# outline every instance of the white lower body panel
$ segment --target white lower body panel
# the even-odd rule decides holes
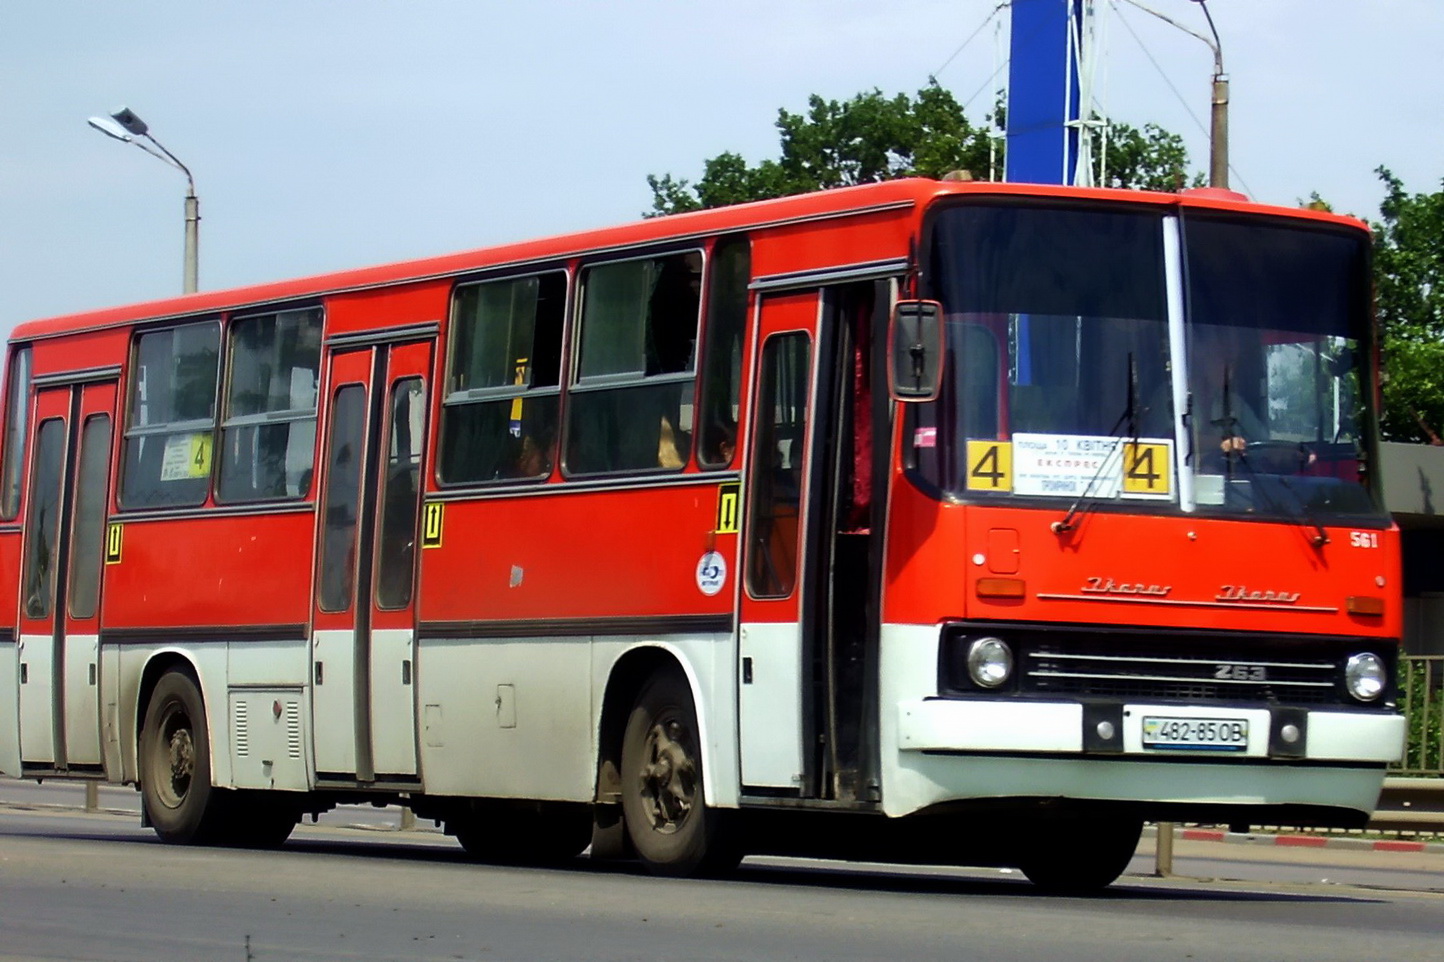
[[[0,645],[0,774],[15,776],[20,775],[20,713],[18,697],[19,689],[19,650],[17,644],[9,643]]]
[[[20,667],[19,702],[21,755],[24,762],[37,765],[54,765],[57,760],[54,720],[55,679],[54,674],[54,637],[48,634],[19,636],[19,663]]]
[[[794,623],[754,623],[743,625],[740,630],[739,653],[742,666],[739,681],[741,779],[744,787],[797,788],[803,776],[803,755],[801,625]]]

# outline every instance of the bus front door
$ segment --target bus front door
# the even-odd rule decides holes
[[[870,806],[877,798],[875,745],[877,612],[882,559],[880,539],[875,538],[886,497],[889,410],[886,390],[877,391],[876,332],[885,331],[891,288],[887,279],[760,296],[760,359],[755,380],[744,517],[743,582],[739,636],[739,724],[743,793],[759,797],[799,796]]]
[[[813,394],[813,330],[817,329],[820,307],[819,291],[763,296],[760,307],[761,358],[755,381],[744,519],[743,586],[739,632],[739,723],[743,792],[805,794],[808,763],[805,753],[813,708],[805,656],[804,573],[811,560],[803,554],[808,519],[808,470]]]
[[[99,638],[100,588],[105,548],[116,384],[115,380],[89,380],[79,383],[40,387],[36,393],[29,502],[26,508],[19,621],[21,762],[26,774],[50,771],[100,774],[102,767],[101,743]]]
[[[329,359],[329,394],[325,427],[311,675],[314,748],[318,781],[412,785],[418,779],[415,689],[415,588],[423,451],[427,430],[427,378],[431,368],[432,340],[335,348]]]

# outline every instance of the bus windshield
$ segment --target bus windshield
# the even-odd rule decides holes
[[[941,210],[932,224],[924,285],[944,306],[946,347],[944,387],[937,402],[917,407],[910,429],[910,461],[925,484],[955,498],[1043,498],[1122,503],[1134,510],[1177,510],[1294,518],[1380,515],[1361,474],[1369,419],[1363,349],[1367,318],[1364,240],[1347,234],[1208,216],[1178,218],[1153,210],[972,205]],[[1180,256],[1165,254],[1168,232],[1180,237]]]

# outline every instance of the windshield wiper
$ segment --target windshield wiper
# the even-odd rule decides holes
[[[1090,508],[1098,500],[1090,497],[1098,482],[1114,459],[1115,455],[1121,458],[1124,444],[1115,444],[1104,458],[1088,483],[1069,508],[1062,519],[1051,523],[1050,530],[1056,534],[1076,529],[1074,521],[1085,501]],[[1134,353],[1128,352],[1126,401],[1125,407],[1109,433],[1109,437],[1121,440],[1119,430],[1127,424],[1127,436],[1136,447],[1139,436],[1136,396],[1137,392],[1137,376]]]

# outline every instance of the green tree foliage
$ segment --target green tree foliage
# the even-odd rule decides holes
[[[1101,186],[1117,188],[1172,192],[1188,186],[1201,186],[1204,182],[1201,174],[1196,173],[1191,179],[1187,177],[1188,155],[1182,137],[1149,122],[1140,130],[1124,123],[1112,123],[1109,128]]]
[[[653,192],[653,216],[911,176],[939,177],[953,170],[965,170],[981,180],[1003,165],[1003,142],[992,135],[1004,112],[1000,103],[980,126],[972,124],[952,94],[933,82],[911,97],[903,93],[889,98],[877,89],[840,102],[813,95],[804,114],[779,110],[780,158],[751,165],[737,153],[726,152],[705,161],[702,178],[694,184],[669,174],[646,178]],[[1111,187],[1172,191],[1189,184],[1187,152],[1181,137],[1150,123],[1138,129],[1122,123],[1110,126],[1102,183]]]
[[[1434,441],[1444,434],[1444,189],[1428,194],[1407,194],[1401,181],[1384,166],[1377,170],[1387,192],[1380,208],[1381,221],[1373,224],[1375,244],[1374,263],[1375,296],[1386,374],[1383,392],[1382,428],[1385,439],[1404,441]]]
[[[968,170],[984,178],[989,168],[990,128],[971,124],[951,93],[932,82],[913,98],[903,93],[889,98],[876,89],[841,102],[813,95],[804,114],[781,109],[776,124],[780,135],[781,157],[751,166],[738,153],[724,153],[705,161],[702,178],[694,185],[668,174],[647,176],[655,197],[650,217],[830,188],[855,185],[909,176],[939,177],[952,170]]]

